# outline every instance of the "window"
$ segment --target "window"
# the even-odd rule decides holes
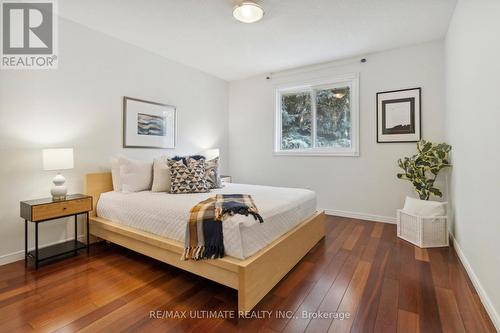
[[[317,83],[277,88],[276,98],[275,154],[282,155],[325,155],[358,156],[358,78],[357,73],[343,77]]]

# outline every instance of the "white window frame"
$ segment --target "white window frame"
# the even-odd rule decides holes
[[[350,156],[355,157],[359,156],[359,73],[353,73],[322,80],[305,82],[300,84],[293,84],[283,85],[276,88],[275,92],[276,106],[275,104],[274,149],[274,155],[279,156]],[[286,93],[301,92],[309,90],[335,88],[346,87],[350,87],[351,99],[351,148],[338,148],[328,147],[318,148],[314,147],[316,139],[316,103],[312,103],[312,123],[311,127],[312,135],[312,148],[302,149],[295,149],[285,150],[281,149],[282,133],[281,99],[282,94]]]

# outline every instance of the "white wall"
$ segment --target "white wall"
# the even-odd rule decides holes
[[[49,191],[54,173],[41,171],[41,149],[48,147],[75,147],[75,169],[65,172],[70,193],[82,191],[83,174],[108,169],[110,156],[117,153],[136,158],[149,159],[162,154],[178,154],[198,152],[204,148],[220,147],[223,162],[222,171],[226,174],[229,164],[224,162],[228,152],[227,112],[228,88],[227,82],[179,64],[66,20],[60,20],[59,31],[59,69],[46,71],[0,71],[0,263],[13,258],[4,256],[24,249],[24,227],[19,217],[19,200],[50,196]],[[122,96],[128,96],[176,105],[178,114],[178,148],[174,150],[134,149],[122,149]],[[64,223],[50,223],[41,227],[41,244],[62,240],[67,236]],[[73,235],[70,227],[68,236]]]
[[[415,153],[415,143],[376,143],[376,92],[422,86],[422,129],[424,138],[439,141],[444,140],[444,51],[443,40],[430,43],[369,55],[365,64],[356,63],[347,65],[332,64],[332,69],[312,70],[305,73],[290,75],[283,73],[278,77],[268,81],[262,76],[230,83],[229,104],[229,125],[231,173],[236,182],[254,183],[293,187],[306,187],[315,190],[318,196],[318,206],[327,209],[367,214],[372,218],[382,215],[382,220],[390,220],[395,217],[396,209],[401,208],[406,194],[413,194],[409,183],[397,179],[397,158]],[[275,101],[274,92],[275,85],[353,72],[360,72],[360,157],[297,157],[273,156],[273,123]]]
[[[478,290],[483,297],[483,302],[500,331],[500,241],[500,218],[498,207],[500,200],[500,179],[499,175],[500,155],[500,36],[500,2],[496,0],[460,0],[457,6],[446,39],[447,133],[449,142],[453,145],[452,162],[454,166],[452,172],[452,204],[454,219],[453,232],[463,256],[465,266],[469,265],[470,272]]]

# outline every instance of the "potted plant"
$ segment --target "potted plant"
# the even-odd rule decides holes
[[[448,159],[448,155],[451,150],[451,146],[445,143],[441,143],[437,144],[423,140],[416,144],[418,153],[410,157],[406,157],[398,160],[398,165],[405,172],[396,174],[398,178],[410,181],[413,185],[418,195],[421,200],[429,200],[431,194],[438,197],[442,197],[442,192],[434,186],[437,176],[442,169],[450,166]]]
[[[448,155],[451,150],[451,146],[445,143],[437,144],[423,140],[417,143],[417,154],[410,157],[405,157],[398,160],[398,165],[404,172],[396,174],[399,179],[410,181],[414,188],[420,200],[407,197],[404,209],[398,210],[397,231],[399,237],[411,242],[421,247],[448,246],[448,228],[445,210],[445,203],[438,202],[429,200],[431,196],[442,197],[442,191],[435,186],[436,178],[441,170],[451,166],[449,162]]]

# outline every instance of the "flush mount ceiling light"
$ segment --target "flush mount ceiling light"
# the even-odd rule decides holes
[[[233,11],[234,18],[241,22],[246,23],[253,23],[261,20],[264,14],[264,11],[261,6],[256,3],[252,1],[245,1],[235,7]]]

